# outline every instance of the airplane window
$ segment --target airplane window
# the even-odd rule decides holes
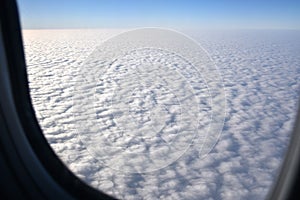
[[[57,155],[74,174],[90,186],[120,199],[265,199],[276,180],[289,143],[298,106],[300,79],[300,38],[299,13],[300,3],[295,1],[213,1],[80,1],[44,1],[18,0],[31,98],[38,121],[49,144]]]

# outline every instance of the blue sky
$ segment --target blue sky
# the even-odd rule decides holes
[[[286,29],[300,29],[300,0],[246,0],[181,0],[126,0],[34,0],[17,0],[18,2],[22,25],[23,29],[72,28],[133,28],[149,26],[154,27],[184,28],[201,29]]]

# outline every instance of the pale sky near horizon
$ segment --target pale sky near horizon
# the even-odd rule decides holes
[[[49,1],[41,0],[17,0],[21,17],[22,29],[47,29],[90,28],[120,28],[157,27],[204,29],[208,28],[219,29],[300,29],[300,0],[253,0],[249,1],[237,0],[212,0],[214,1],[192,0],[181,1],[175,0],[167,0],[163,1],[153,0],[131,0],[127,1],[123,0],[79,0],[75,1],[69,0],[53,0]]]

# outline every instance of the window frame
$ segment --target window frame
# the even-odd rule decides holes
[[[5,174],[15,178],[15,182],[14,186],[5,185],[5,180],[10,181],[9,176],[5,179],[1,180],[2,192],[8,197],[8,192],[13,192],[12,188],[18,188],[30,199],[71,199],[75,198],[84,199],[113,199],[113,198],[89,186],[78,178],[65,166],[52,149],[44,136],[36,118],[34,110],[31,101],[29,90],[25,60],[16,0],[2,0],[0,4],[0,50],[1,66],[0,85],[1,95],[0,99],[1,127],[1,160],[4,161],[1,169],[6,168]]]

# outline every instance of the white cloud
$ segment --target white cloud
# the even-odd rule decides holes
[[[122,166],[117,166],[127,161],[120,156],[112,161],[113,167],[106,167],[100,157],[95,159],[81,141],[87,136],[83,134],[78,138],[75,119],[73,115],[74,110],[73,103],[75,78],[85,60],[100,43],[118,32],[117,30],[92,30],[88,31],[80,30],[38,30],[23,32],[31,93],[37,116],[47,139],[58,155],[75,174],[94,187],[122,199],[258,199],[264,198],[276,176],[289,141],[299,95],[300,60],[297,49],[300,41],[293,33],[259,32],[191,33],[206,49],[218,66],[224,81],[227,98],[227,114],[222,135],[212,152],[203,158],[199,147],[195,144],[178,160],[165,168],[149,173],[125,174],[114,169],[122,170]],[[99,115],[98,122],[103,131],[109,136],[106,141],[96,141],[104,144],[108,141],[119,141],[120,146],[125,149],[130,145],[133,152],[145,151],[145,146],[139,146],[134,144],[142,144],[141,137],[135,137],[138,129],[153,128],[152,126],[139,127],[136,122],[135,135],[125,136],[115,128],[110,116],[114,116],[120,124],[126,126],[126,121],[118,110],[109,110],[109,102],[100,102],[104,99],[102,95],[97,102],[107,108],[94,110]],[[150,108],[150,104],[127,99],[130,105],[128,110],[121,107],[122,112],[134,115],[133,119],[147,124],[147,110],[142,114],[134,111],[138,106]],[[172,115],[179,111],[174,105],[168,112],[161,107],[159,111],[164,121],[171,119]],[[153,53],[144,51],[140,59],[151,59],[155,62],[163,62],[172,67],[172,62],[167,60],[157,60]],[[98,92],[104,92],[108,99],[113,91],[109,91],[110,84],[104,80],[98,87]],[[176,127],[176,122],[174,126],[166,127],[166,133],[171,133],[161,136],[169,142],[175,138],[170,134],[183,127]],[[120,87],[129,89],[132,94],[140,88],[134,86],[134,76],[129,76],[132,84],[127,85],[123,83]],[[158,100],[162,102],[173,102],[176,106],[176,96],[167,91],[170,95]],[[143,161],[136,159],[136,169],[143,168]],[[153,98],[150,93],[143,90],[146,98]],[[149,137],[148,144],[155,144],[153,137]],[[170,73],[172,78],[180,81],[180,77]],[[129,56],[127,59],[133,63],[138,62]],[[155,121],[156,125],[164,126],[161,121]],[[123,70],[118,74],[119,78],[123,76]],[[118,100],[123,100],[121,91]],[[115,65],[111,70],[121,66]],[[181,125],[186,128],[188,124]],[[109,74],[115,75],[115,71]],[[187,91],[183,89],[182,94]]]

